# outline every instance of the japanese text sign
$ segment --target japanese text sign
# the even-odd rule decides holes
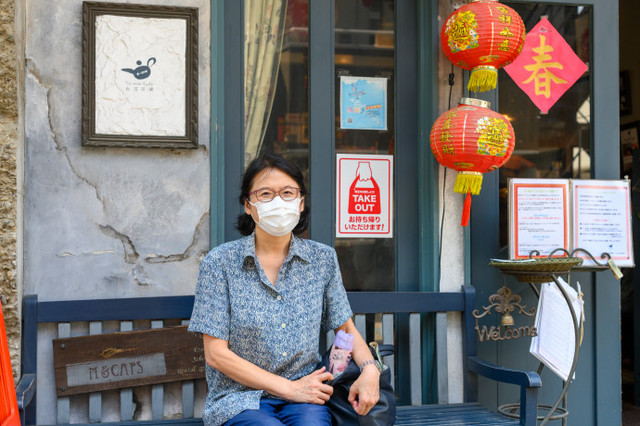
[[[336,238],[393,238],[392,226],[393,198],[393,155],[363,155],[337,154],[337,167],[336,192],[337,196],[336,211]]]
[[[584,73],[588,68],[578,57],[564,39],[546,18],[542,18],[538,24],[526,35],[523,51],[514,62],[504,68],[519,87],[527,94],[542,113],[546,113],[557,101]]]

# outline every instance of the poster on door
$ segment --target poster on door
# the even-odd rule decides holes
[[[393,155],[369,155],[337,154],[337,167],[336,192],[337,196],[336,209],[336,238],[393,238],[392,223],[393,201]]]

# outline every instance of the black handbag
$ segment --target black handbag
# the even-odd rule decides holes
[[[351,385],[360,377],[360,369],[352,359],[343,373],[335,379],[326,383],[333,387],[333,393],[329,401],[324,404],[329,407],[332,417],[332,424],[341,426],[348,425],[385,426],[394,424],[396,419],[396,405],[395,392],[391,385],[391,376],[389,367],[382,363],[381,356],[393,355],[393,345],[378,345],[379,352],[372,350],[373,357],[378,359],[383,370],[380,375],[379,394],[379,400],[366,416],[361,416],[356,413],[348,399]],[[324,354],[320,365],[328,368],[330,350]]]

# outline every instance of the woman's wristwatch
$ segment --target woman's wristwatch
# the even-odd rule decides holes
[[[380,372],[380,367],[378,364],[378,362],[373,359],[369,359],[369,360],[364,361],[359,367],[361,374],[365,366],[370,365],[375,365],[378,369]]]

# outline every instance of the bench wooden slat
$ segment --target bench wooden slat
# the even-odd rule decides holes
[[[448,362],[447,353],[448,343],[447,328],[448,326],[447,313],[436,313],[435,317],[436,323],[436,335],[435,339],[436,349],[436,363],[438,398],[438,404],[449,404],[448,371]]]
[[[134,411],[133,402],[133,392],[131,387],[126,389],[120,389],[120,410],[121,420],[124,421],[132,420]],[[120,321],[120,331],[125,332],[133,331],[133,321]]]
[[[332,330],[331,330],[326,333],[326,351],[328,351],[331,347],[335,338],[335,332]]]
[[[101,421],[102,411],[102,396],[101,392],[93,392],[89,394],[89,421],[92,423],[96,423]],[[96,322],[90,322],[89,327],[89,335],[95,335],[102,334],[102,322],[94,321]]]
[[[383,344],[390,344],[395,345],[394,332],[394,314],[383,314],[382,319],[383,340]],[[395,390],[395,356],[391,355],[383,358],[384,363],[390,368],[390,375],[391,385]]]
[[[182,406],[183,418],[194,418],[194,403],[195,399],[194,394],[194,387],[195,385],[193,380],[182,382]],[[183,325],[188,325],[190,320],[184,320],[180,323]]]
[[[70,419],[70,397],[61,397],[57,399],[57,423],[69,423]],[[58,323],[58,337],[60,338],[71,337],[71,324],[67,322]]]
[[[359,315],[357,314],[354,321],[356,328],[362,337],[366,340],[366,316],[364,315]]]
[[[163,401],[164,397],[164,384],[157,384],[152,386],[152,417],[155,421],[163,418],[163,411],[164,405]],[[154,329],[163,327],[164,322],[156,320],[151,322],[151,328]]]
[[[409,317],[409,336],[410,358],[410,378],[411,400],[411,405],[422,405],[422,381],[421,362],[421,347],[420,314],[416,313],[412,313]]]

